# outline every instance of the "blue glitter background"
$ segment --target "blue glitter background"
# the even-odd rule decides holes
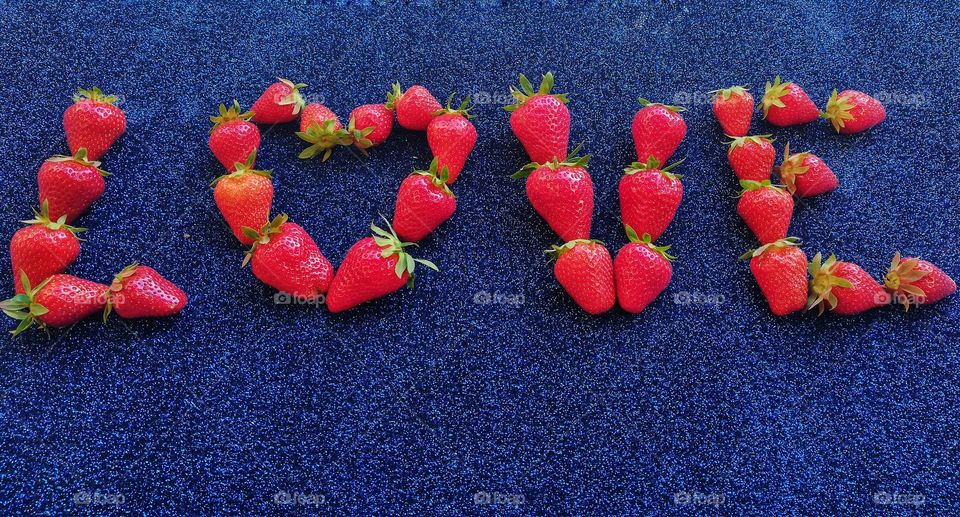
[[[71,328],[0,340],[0,510],[1,514],[479,514],[761,514],[904,512],[958,514],[959,298],[907,313],[888,308],[857,317],[771,316],[740,254],[755,242],[734,211],[736,186],[705,91],[740,83],[757,94],[776,73],[801,84],[821,107],[834,87],[861,89],[886,99],[888,121],[862,136],[837,137],[825,121],[776,133],[778,148],[813,149],[842,179],[838,191],[798,206],[792,227],[807,252],[833,252],[880,276],[895,250],[923,256],[960,278],[958,160],[958,3],[858,2],[776,2],[550,5],[486,2],[448,7],[257,3],[253,5],[0,3],[0,66],[4,93],[1,233],[8,239],[36,201],[35,173],[45,157],[67,151],[60,118],[76,88],[95,85],[122,96],[129,130],[102,162],[111,175],[105,194],[79,223],[89,228],[74,274],[103,282],[133,260],[154,266],[192,296],[181,316],[159,321],[88,320]],[[216,211],[208,183],[222,171],[206,146],[209,114],[236,97],[247,108],[275,75],[309,83],[306,95],[345,116],[358,104],[382,101],[390,82],[423,83],[442,99],[452,91],[475,96],[479,141],[458,184],[459,212],[416,251],[443,269],[423,274],[415,289],[334,317],[314,307],[275,305],[272,292],[239,265],[243,254]],[[587,317],[562,293],[542,252],[554,241],[509,174],[526,162],[501,106],[519,71],[535,78],[550,69],[571,98],[572,140],[586,142],[596,191],[595,235],[614,251],[624,244],[615,189],[623,167],[634,158],[629,126],[639,97],[687,105],[688,136],[680,150],[686,195],[673,225],[661,239],[679,256],[670,288],[642,314]],[[379,213],[390,214],[400,179],[430,161],[425,135],[399,130],[366,161],[340,150],[326,163],[300,161],[292,126],[265,132],[259,166],[275,170],[276,206],[306,228],[335,265]],[[0,287],[10,293],[13,279],[4,272]],[[755,120],[755,133],[774,129]]]

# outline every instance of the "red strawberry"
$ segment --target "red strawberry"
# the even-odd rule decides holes
[[[616,293],[621,309],[631,313],[639,313],[656,298],[669,284],[672,272],[670,261],[675,258],[667,253],[670,246],[659,247],[653,244],[649,234],[644,234],[642,240],[631,227],[625,227],[629,242],[617,254],[614,263]]]
[[[34,218],[23,222],[29,225],[15,232],[10,242],[10,253],[14,276],[16,292],[23,293],[26,286],[21,284],[21,273],[25,273],[31,284],[35,285],[54,274],[62,272],[77,259],[80,251],[79,240],[75,234],[86,230],[65,225],[66,216],[62,216],[54,222],[49,218],[47,204],[43,203],[40,212],[34,211]]]
[[[439,168],[446,168],[449,172],[449,178],[448,183],[454,183],[462,170],[468,156],[474,147],[477,139],[477,132],[473,125],[468,119],[473,118],[469,111],[469,96],[464,99],[458,108],[451,108],[452,94],[447,101],[446,107],[438,112],[427,128],[428,143],[432,153],[439,161]]]
[[[643,107],[636,113],[632,123],[632,134],[639,162],[646,162],[648,158],[652,156],[660,163],[665,163],[676,151],[686,134],[686,125],[680,113],[686,109],[679,106],[672,106],[656,103],[640,98],[640,102]]]
[[[742,260],[750,258],[750,268],[774,315],[782,316],[805,309],[808,295],[807,256],[798,246],[800,240],[791,236],[759,247],[746,253],[740,257]]]
[[[784,158],[778,170],[781,180],[790,192],[800,197],[811,197],[834,190],[839,184],[838,179],[829,167],[818,157],[809,152],[790,154],[789,142],[784,148]]]
[[[866,311],[889,303],[890,297],[879,283],[860,267],[854,263],[837,261],[835,256],[831,255],[826,261],[822,262],[822,255],[818,252],[808,266],[812,277],[808,308],[819,307],[819,314],[823,313],[828,303],[835,314],[850,315]]]
[[[105,189],[104,177],[110,174],[98,168],[101,162],[88,160],[86,148],[80,148],[73,157],[56,155],[46,160],[42,165],[38,173],[37,180],[39,188],[39,204],[47,203],[49,210],[48,214],[53,221],[65,215],[68,224],[86,211],[89,206],[101,196]]]
[[[801,87],[792,82],[781,83],[780,77],[776,76],[774,83],[767,82],[764,96],[762,100],[762,107],[765,119],[771,124],[782,127],[805,124],[816,120],[820,115],[819,109],[810,99]]]
[[[339,313],[368,301],[382,297],[398,290],[405,284],[413,286],[415,266],[418,262],[433,270],[439,271],[432,262],[422,259],[415,259],[404,250],[414,243],[402,242],[388,223],[389,232],[371,224],[374,236],[362,239],[351,247],[337,271],[326,299],[326,305],[331,313]]]
[[[87,148],[88,160],[97,160],[104,155],[117,138],[124,133],[126,126],[126,120],[124,112],[114,104],[119,100],[114,95],[105,95],[97,86],[89,90],[80,89],[73,97],[74,104],[66,109],[63,116],[63,124],[71,154],[77,154],[80,148]]]
[[[263,226],[259,232],[247,226],[243,231],[247,236],[255,241],[245,257],[243,264],[251,262],[254,275],[264,283],[278,290],[300,298],[311,300],[318,298],[329,289],[333,274],[333,267],[322,254],[315,242],[301,226],[287,221],[287,214],[281,214]]]
[[[907,311],[912,304],[918,305],[935,303],[955,293],[957,289],[956,282],[935,265],[927,261],[916,258],[908,258],[901,260],[900,252],[896,252],[884,280],[884,285],[893,295],[893,299],[902,304]]]
[[[882,122],[886,116],[885,108],[878,100],[865,93],[854,90],[846,90],[838,94],[835,88],[826,106],[826,111],[820,116],[830,121],[836,132],[843,134],[852,134],[865,131]]]
[[[208,144],[215,157],[227,170],[232,171],[235,163],[243,163],[255,151],[259,148],[261,137],[259,130],[255,124],[249,122],[253,112],[242,112],[239,104],[235,99],[233,105],[229,108],[222,104],[219,107],[219,116],[210,116],[210,121],[214,123],[210,133]]]
[[[521,73],[519,77],[520,89],[510,86],[510,92],[516,102],[504,107],[506,111],[511,112],[510,123],[513,132],[521,143],[532,161],[538,163],[544,163],[563,158],[567,154],[570,125],[570,113],[565,105],[568,101],[567,94],[550,94],[554,84],[553,74],[549,72],[543,76],[538,90],[534,91],[530,81]]]
[[[729,142],[728,155],[728,161],[738,179],[743,180],[759,181],[770,180],[776,157],[776,151],[772,144],[771,135],[761,135],[738,137]]]
[[[244,234],[243,227],[259,228],[268,222],[274,193],[271,171],[252,170],[257,155],[255,150],[245,162],[234,164],[234,172],[220,177],[214,180],[214,199],[218,208],[234,234],[243,245],[248,246],[252,245],[256,239]]]
[[[380,145],[384,143],[392,132],[393,122],[393,112],[383,104],[368,104],[359,106],[352,111],[349,118],[349,132],[354,138],[356,147],[363,149]],[[368,128],[372,128],[367,133],[362,133]],[[362,131],[358,136],[357,131]],[[362,141],[365,137],[366,141]]]
[[[110,313],[115,310],[120,317],[127,319],[149,317],[167,317],[179,313],[187,303],[187,296],[183,291],[152,268],[134,263],[120,271],[114,278],[107,294],[107,303],[104,310],[104,321],[106,321]]]
[[[440,102],[424,87],[420,85],[411,86],[406,92],[402,92],[400,82],[392,84],[393,90],[388,95],[386,107],[396,111],[397,120],[400,125],[408,130],[425,131],[437,111],[442,109]]]
[[[278,78],[278,82],[271,84],[252,106],[253,115],[251,120],[257,123],[272,124],[290,122],[294,121],[303,108],[305,103],[299,91],[308,85],[301,83],[294,83],[286,79]]]
[[[754,99],[744,86],[735,86],[730,88],[709,92],[715,95],[712,106],[713,111],[725,134],[732,137],[740,137],[748,134],[754,109]]]
[[[334,112],[322,104],[312,103],[304,106],[300,121],[300,131],[295,134],[303,140],[311,144],[298,155],[300,159],[309,159],[322,152],[322,161],[326,161],[336,146],[344,146],[353,144],[350,130],[345,130]]]
[[[433,158],[428,171],[416,170],[402,182],[397,195],[393,221],[393,226],[397,234],[403,241],[418,242],[454,214],[456,207],[456,199],[447,185],[447,172],[446,167],[437,172],[438,158]]]
[[[17,335],[33,325],[59,327],[71,325],[101,310],[105,305],[108,286],[64,274],[56,274],[47,278],[36,287],[32,287],[25,273],[21,272],[19,281],[24,287],[24,292],[0,303],[0,307],[6,315],[21,322],[11,333]]]
[[[560,284],[579,306],[589,314],[596,315],[609,311],[616,304],[616,292],[613,265],[610,254],[601,241],[591,240],[573,240],[561,246],[554,246],[546,252],[556,259],[554,274]]]
[[[762,244],[768,244],[785,238],[792,218],[794,203],[792,196],[782,189],[772,185],[768,179],[762,182],[741,180],[740,184],[743,188],[737,208],[737,212]]]
[[[675,167],[680,164],[682,160],[661,169],[659,163],[652,157],[645,163],[636,162],[624,170],[625,174],[621,179],[619,185],[619,193],[622,219],[625,226],[629,226],[641,234],[650,234],[653,240],[658,239],[672,221],[682,198],[683,189],[680,176],[669,172]]]
[[[544,163],[530,163],[511,177],[515,179],[526,177],[526,192],[530,203],[551,228],[564,242],[581,239],[588,239],[592,222],[592,216],[594,205],[592,181],[586,168],[591,155],[581,157],[577,156],[582,146],[578,146],[561,163],[555,160]]]

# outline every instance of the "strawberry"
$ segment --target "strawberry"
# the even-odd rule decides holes
[[[602,242],[594,240],[572,240],[561,246],[554,246],[546,252],[555,259],[554,274],[560,284],[579,306],[589,314],[596,315],[609,311],[616,304],[616,293],[612,258]]]
[[[588,239],[592,222],[592,216],[594,205],[592,180],[586,168],[591,155],[577,156],[582,146],[577,146],[561,163],[556,160],[544,163],[530,163],[511,177],[515,179],[526,177],[526,192],[530,203],[551,228],[564,242],[581,239]]]
[[[777,152],[773,146],[770,134],[752,136],[734,137],[729,143],[727,158],[730,165],[739,180],[763,181],[770,180]]]
[[[680,176],[669,172],[684,160],[679,161],[661,169],[656,159],[651,157],[644,163],[636,162],[624,170],[625,174],[621,179],[619,185],[619,193],[622,219],[625,226],[629,226],[641,234],[650,234],[653,240],[657,240],[670,224],[681,201],[683,192]]]
[[[510,123],[513,132],[521,143],[532,161],[538,163],[546,163],[567,156],[570,126],[570,113],[565,105],[568,101],[567,94],[550,94],[554,84],[553,74],[549,72],[542,77],[538,90],[534,91],[530,81],[521,73],[519,77],[520,89],[510,86],[510,92],[515,102],[504,107],[506,111],[511,112]]]
[[[250,227],[242,229],[247,236],[255,241],[245,256],[243,264],[251,263],[254,275],[264,283],[278,290],[300,298],[311,300],[318,298],[328,290],[333,276],[333,267],[322,254],[315,242],[301,226],[288,221],[287,214],[281,214],[263,226],[259,232]]]
[[[37,179],[39,190],[39,201],[42,206],[45,201],[48,205],[48,215],[53,220],[66,216],[65,222],[69,224],[86,211],[89,206],[101,196],[105,189],[104,177],[110,175],[99,168],[101,162],[88,160],[87,149],[81,147],[74,156],[55,155],[44,162],[38,172]]]
[[[294,83],[286,79],[278,78],[278,81],[270,85],[252,106],[253,115],[251,119],[255,123],[271,124],[293,122],[304,107],[305,103],[300,92],[300,90],[308,85],[301,83]]]
[[[133,263],[118,273],[109,287],[103,318],[105,323],[111,311],[115,311],[119,316],[126,319],[149,317],[167,317],[179,313],[187,303],[187,295],[179,288],[150,267]]]
[[[438,158],[433,158],[428,171],[416,170],[402,182],[398,191],[393,221],[393,227],[402,241],[418,242],[454,214],[456,207],[456,199],[447,184],[448,171],[445,167],[438,172]]]
[[[639,313],[656,298],[669,284],[672,273],[671,261],[675,258],[667,253],[670,246],[659,247],[653,244],[649,234],[644,234],[642,239],[638,237],[635,231],[628,226],[625,231],[630,242],[620,249],[614,261],[616,292],[620,307],[629,313]]]
[[[823,313],[828,304],[835,314],[850,315],[866,311],[889,303],[890,297],[879,283],[855,263],[837,261],[833,254],[824,262],[821,253],[817,253],[809,265],[809,271],[812,277],[808,306],[808,310],[818,306],[819,314]]]
[[[428,126],[427,133],[428,143],[432,153],[439,161],[439,168],[446,168],[449,172],[449,178],[448,183],[454,183],[462,170],[468,156],[474,147],[477,139],[477,132],[473,125],[468,119],[473,118],[469,111],[469,96],[464,99],[457,109],[450,106],[454,95],[447,99],[446,107],[436,113],[434,118]]]
[[[773,125],[782,127],[805,124],[816,120],[820,115],[819,109],[810,99],[801,87],[792,82],[781,83],[780,77],[776,76],[774,83],[767,82],[764,96],[761,104],[764,114],[763,118]]]
[[[420,131],[425,131],[437,111],[441,110],[443,106],[426,88],[420,85],[411,86],[406,92],[402,91],[399,81],[392,84],[393,91],[387,94],[388,99],[385,108],[395,110],[398,123],[403,127],[409,130]]]
[[[374,235],[360,240],[351,247],[337,271],[326,299],[326,305],[331,313],[338,313],[364,303],[387,295],[398,290],[406,284],[412,287],[414,280],[414,271],[416,263],[420,263],[437,272],[438,267],[428,260],[414,258],[406,252],[406,248],[415,244],[401,240],[387,221],[388,232],[371,223]]]
[[[295,134],[303,140],[311,144],[299,154],[299,158],[304,159],[312,158],[322,151],[322,161],[326,161],[336,146],[344,146],[353,144],[350,131],[343,129],[342,125],[334,112],[322,104],[318,103],[312,103],[304,106],[300,120],[300,131]]]
[[[878,100],[865,93],[854,90],[846,90],[838,94],[835,88],[826,106],[826,111],[819,116],[829,120],[837,133],[846,134],[852,134],[866,131],[883,121],[886,116],[885,108]]]
[[[805,309],[808,295],[807,256],[798,246],[800,240],[795,237],[788,237],[761,246],[742,255],[741,260],[750,259],[750,269],[757,283],[764,295],[774,316],[782,316]]]
[[[97,86],[89,90],[80,89],[73,97],[74,104],[66,109],[63,116],[63,124],[71,154],[76,155],[80,148],[87,148],[87,158],[92,161],[99,160],[116,140],[126,130],[126,118],[124,113],[116,104],[118,97],[111,95],[105,95]]]
[[[899,251],[894,255],[889,269],[884,279],[884,285],[893,296],[893,300],[901,303],[907,311],[911,304],[918,305],[935,303],[955,293],[957,289],[956,282],[935,265],[927,261],[916,258],[907,258],[902,260]]]
[[[686,124],[682,117],[679,113],[685,111],[685,107],[656,104],[640,97],[639,101],[643,107],[636,114],[633,120],[631,130],[639,162],[646,162],[648,158],[652,156],[660,163],[665,163],[676,151],[686,134]]]
[[[24,286],[24,292],[0,303],[0,307],[6,315],[21,322],[11,334],[17,335],[35,324],[41,327],[64,327],[75,323],[101,310],[105,305],[108,286],[65,274],[56,274],[47,278],[36,287],[32,287],[27,275],[21,271],[18,281]]]
[[[259,228],[268,222],[274,194],[271,172],[252,169],[256,159],[256,150],[244,162],[234,164],[234,172],[217,178],[213,182],[215,203],[237,239],[245,246],[251,246],[256,239],[244,234],[243,227]]]
[[[768,179],[762,182],[746,180],[741,180],[740,184],[743,189],[737,207],[737,212],[762,244],[768,244],[785,238],[791,221],[794,204],[792,196],[781,188],[772,185]]]
[[[258,127],[248,120],[253,116],[252,112],[242,112],[239,103],[235,100],[229,109],[223,103],[219,107],[219,115],[210,117],[210,121],[214,123],[208,141],[209,147],[217,159],[228,171],[233,171],[234,163],[243,163],[252,153],[258,149],[261,141],[261,136]]]
[[[78,258],[81,244],[75,234],[86,230],[66,225],[66,216],[62,215],[55,221],[51,220],[48,213],[48,207],[45,201],[41,206],[40,212],[34,211],[34,218],[22,222],[29,225],[15,232],[10,242],[10,253],[14,276],[16,293],[23,293],[26,287],[20,281],[23,274],[35,285],[52,275],[63,271]]]
[[[754,106],[754,99],[744,86],[735,86],[729,88],[708,92],[715,95],[712,106],[714,114],[725,134],[732,137],[746,136],[749,132]]]
[[[809,152],[790,154],[789,142],[784,148],[784,158],[778,170],[781,180],[790,192],[800,197],[811,197],[834,190],[839,184],[838,179],[829,167],[818,157]]]
[[[352,111],[349,118],[348,130],[354,139],[358,148],[365,149],[383,144],[391,134],[393,125],[393,111],[389,109],[383,104],[368,104],[359,106]],[[364,134],[367,127],[372,129]],[[361,132],[358,136],[357,131]]]

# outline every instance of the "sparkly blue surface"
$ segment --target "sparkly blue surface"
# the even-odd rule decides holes
[[[822,107],[833,87],[859,89],[885,97],[889,120],[864,136],[836,137],[824,121],[775,135],[825,158],[842,180],[838,191],[798,207],[791,233],[804,239],[807,252],[827,251],[880,275],[895,249],[926,257],[960,277],[958,164],[957,2],[918,5],[859,1],[804,5],[791,2],[603,7],[462,6],[454,9],[267,4],[215,7],[138,2],[102,7],[0,2],[0,69],[7,104],[0,121],[2,167],[0,232],[8,239],[35,202],[35,171],[48,155],[66,151],[60,119],[74,89],[94,85],[123,96],[129,131],[102,162],[111,175],[105,195],[79,223],[89,228],[74,274],[104,282],[133,259],[152,265],[192,296],[182,316],[160,321],[86,321],[69,329],[0,340],[0,514],[100,514],[115,510],[131,514],[602,514],[692,513],[761,514],[912,512],[913,505],[875,506],[888,494],[923,496],[922,513],[960,514],[957,427],[960,411],[958,298],[905,314],[890,307],[861,317],[771,317],[746,265],[735,259],[754,242],[735,212],[735,184],[704,92],[742,82],[757,90],[777,73],[800,83]],[[458,184],[459,212],[416,252],[440,265],[442,274],[424,273],[416,289],[335,317],[313,307],[274,305],[271,292],[240,266],[241,252],[215,210],[208,183],[222,171],[206,147],[209,114],[235,97],[248,107],[276,74],[307,83],[310,100],[321,100],[344,117],[357,104],[380,101],[390,82],[424,83],[441,99],[454,90],[476,96],[479,142]],[[639,97],[687,104],[688,137],[679,151],[686,194],[675,222],[662,238],[678,256],[673,282],[661,298],[637,317],[617,311],[592,319],[574,307],[555,281],[542,253],[553,237],[527,204],[522,185],[507,178],[526,161],[500,105],[519,71],[535,76],[553,69],[559,91],[571,94],[572,136],[591,152],[597,204],[594,235],[615,250],[623,244],[615,191],[621,168],[633,158],[629,127]],[[302,146],[289,126],[265,133],[259,164],[276,172],[276,207],[306,228],[335,265],[378,213],[389,214],[400,179],[429,160],[425,137],[400,129],[366,161],[340,151],[326,163],[297,161]],[[492,505],[474,503],[477,492],[490,492]],[[682,493],[720,508],[684,503]],[[12,279],[4,272],[0,287],[12,291]]]

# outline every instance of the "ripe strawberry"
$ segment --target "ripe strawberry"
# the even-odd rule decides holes
[[[111,312],[115,310],[120,317],[127,319],[149,317],[167,317],[179,313],[187,303],[187,295],[179,288],[152,268],[134,263],[118,272],[109,288],[103,318],[105,322]]]
[[[392,84],[393,91],[388,93],[386,107],[396,111],[397,120],[400,125],[408,130],[425,131],[437,111],[442,109],[440,102],[424,87],[420,85],[411,86],[406,92],[402,91],[399,81]]]
[[[741,180],[740,184],[743,189],[737,208],[737,212],[762,244],[768,244],[785,238],[792,218],[794,203],[792,196],[781,188],[772,185],[768,179],[762,182],[746,180]]]
[[[865,131],[882,122],[886,116],[885,108],[878,100],[865,93],[854,90],[846,90],[838,94],[835,88],[826,106],[826,111],[822,113],[821,117],[829,120],[836,132],[843,134],[852,134]]]
[[[299,154],[299,158],[304,159],[312,158],[322,152],[322,161],[326,161],[336,146],[345,146],[353,143],[350,130],[345,130],[334,112],[322,104],[312,103],[304,106],[300,120],[300,131],[295,134],[303,140],[311,144]]]
[[[506,111],[511,112],[510,123],[513,132],[521,143],[532,161],[538,163],[545,163],[562,158],[567,155],[570,125],[570,113],[565,105],[568,101],[567,94],[550,94],[554,84],[554,78],[552,72],[543,75],[538,90],[534,91],[530,81],[521,73],[519,77],[520,89],[510,86],[510,92],[516,102],[504,107]]]
[[[452,94],[447,101],[446,108],[437,112],[435,117],[428,126],[427,131],[428,143],[432,153],[439,161],[439,168],[446,168],[449,172],[449,178],[448,183],[454,183],[462,170],[468,156],[474,147],[477,139],[477,132],[473,125],[468,119],[473,118],[469,111],[469,96],[464,99],[458,108],[451,108]]]
[[[820,114],[819,110],[800,86],[792,82],[781,83],[780,77],[776,76],[774,83],[767,82],[764,96],[762,100],[762,107],[765,119],[771,124],[782,127],[805,124],[816,120]]]
[[[389,109],[383,104],[368,104],[359,106],[352,111],[349,118],[348,130],[355,140],[354,144],[361,149],[382,145],[388,138],[392,131],[393,123],[393,111]],[[365,130],[371,128],[369,132]]]
[[[234,172],[214,179],[214,200],[222,215],[234,234],[244,246],[251,246],[256,239],[244,234],[243,227],[259,228],[268,222],[274,194],[271,172],[252,169],[256,156],[254,150],[245,162],[234,164]]]
[[[101,196],[105,189],[104,177],[110,175],[99,168],[100,162],[88,160],[86,148],[81,147],[74,156],[65,156],[57,155],[47,159],[41,166],[37,176],[39,191],[39,202],[42,206],[45,201],[48,205],[50,218],[56,220],[63,216],[68,224],[86,211],[89,206]]]
[[[884,280],[884,285],[893,296],[894,300],[901,303],[907,311],[911,304],[919,305],[935,303],[955,293],[957,289],[956,282],[935,265],[927,261],[916,258],[908,258],[901,260],[901,256],[898,250],[894,256]]]
[[[592,222],[592,216],[594,205],[592,181],[586,168],[591,155],[581,157],[577,156],[582,146],[577,146],[561,163],[556,160],[544,163],[530,163],[511,177],[516,179],[527,177],[526,192],[530,203],[551,228],[564,242],[581,239],[588,239]]]
[[[667,253],[671,246],[656,246],[648,234],[644,234],[642,240],[631,227],[625,227],[629,242],[618,253],[614,261],[616,292],[620,307],[630,313],[639,313],[656,298],[669,284],[672,273],[671,261],[675,258]]]
[[[725,134],[732,137],[746,136],[749,132],[754,106],[754,99],[744,86],[735,86],[729,88],[708,92],[715,95],[712,106],[713,111]]]
[[[808,266],[812,278],[808,309],[818,307],[820,314],[824,313],[827,303],[836,315],[850,315],[866,311],[889,303],[890,297],[879,283],[860,267],[854,263],[837,261],[835,256],[831,254],[827,260],[822,263],[822,255],[818,252]]]
[[[108,286],[65,274],[56,274],[47,278],[36,287],[32,287],[27,275],[21,271],[19,279],[24,288],[24,292],[0,303],[0,307],[6,315],[20,322],[17,328],[10,333],[17,335],[35,324],[39,326],[64,327],[75,323],[101,310],[105,306]]]
[[[456,199],[447,184],[447,170],[444,166],[438,173],[438,158],[433,158],[428,171],[416,170],[402,182],[398,192],[393,220],[393,226],[397,234],[403,241],[418,242],[454,214],[456,207]]]
[[[329,261],[323,256],[315,242],[301,226],[288,221],[287,214],[281,214],[263,226],[259,232],[250,227],[242,229],[247,236],[255,241],[245,257],[242,264],[252,263],[253,274],[264,283],[278,290],[300,298],[311,300],[319,297],[329,289],[333,274],[333,268]]]
[[[738,137],[729,142],[728,155],[728,162],[739,180],[763,181],[770,180],[777,154],[770,138],[772,134]]]
[[[301,95],[300,90],[308,85],[301,83],[294,83],[286,79],[278,78],[278,82],[271,84],[252,106],[253,115],[251,119],[255,123],[271,124],[293,122],[304,107],[305,103]]]
[[[555,258],[554,273],[557,280],[575,302],[589,314],[596,315],[609,311],[616,304],[616,293],[612,258],[602,242],[594,240],[572,240],[561,246],[554,246],[546,252]]]
[[[404,249],[415,244],[408,242],[402,242],[388,223],[389,232],[371,224],[374,235],[360,240],[351,247],[337,271],[327,296],[326,305],[331,313],[339,313],[368,301],[382,297],[398,290],[405,284],[412,287],[414,280],[414,271],[416,263],[420,263],[437,272],[438,267],[428,260],[412,258]]]
[[[119,100],[114,95],[105,95],[97,86],[89,90],[80,89],[73,97],[74,104],[66,109],[63,116],[63,123],[70,152],[75,155],[82,148],[87,148],[88,160],[97,160],[104,155],[117,138],[124,133],[126,126],[126,120],[124,112],[114,104]]]
[[[784,158],[778,170],[781,180],[790,192],[800,197],[811,197],[834,190],[839,185],[839,181],[830,168],[818,157],[809,152],[790,154],[789,142],[784,148]]]
[[[680,176],[669,172],[684,160],[679,161],[661,169],[659,163],[652,157],[645,163],[636,162],[624,170],[625,174],[621,179],[619,185],[619,195],[623,224],[632,228],[641,234],[650,234],[653,240],[658,239],[672,221],[682,198],[683,189]]]
[[[20,283],[23,272],[34,286],[54,274],[62,272],[77,259],[80,251],[80,243],[75,234],[86,230],[66,225],[66,216],[61,216],[54,222],[49,218],[47,204],[43,203],[39,212],[34,211],[34,218],[22,222],[29,225],[15,232],[10,242],[10,252],[16,292],[23,293],[26,286]]]
[[[795,237],[788,237],[761,246],[742,255],[741,260],[750,259],[750,269],[757,283],[764,295],[774,316],[782,316],[805,309],[808,295],[807,256],[798,246],[800,240]]]
[[[255,151],[259,148],[261,137],[259,130],[255,124],[249,122],[253,112],[242,112],[239,104],[235,99],[233,105],[229,108],[222,104],[219,107],[219,115],[210,117],[210,121],[214,123],[208,140],[208,144],[215,157],[229,171],[233,171],[234,163],[243,163]]]
[[[632,123],[632,134],[639,162],[646,162],[648,158],[652,156],[660,163],[665,163],[676,151],[686,134],[686,125],[680,113],[686,109],[679,106],[672,106],[656,103],[640,98],[640,102],[643,107],[636,113]]]

